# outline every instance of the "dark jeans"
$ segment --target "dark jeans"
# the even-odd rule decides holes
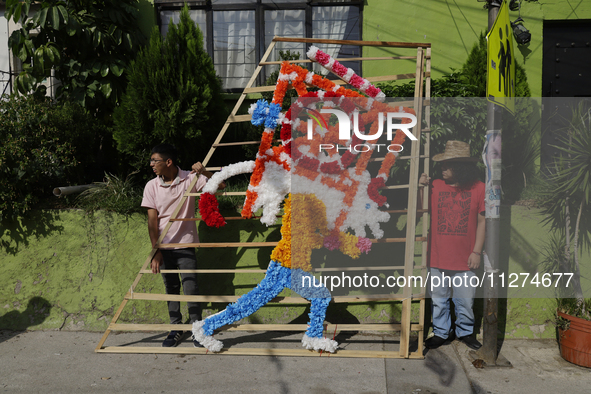
[[[179,278],[179,273],[163,273],[162,275],[166,290],[166,294],[173,294],[180,295],[181,279],[183,290],[185,295],[198,295],[197,273],[180,273],[180,281]],[[179,249],[161,250],[163,257],[163,264],[160,269],[174,270],[175,269],[197,269],[197,266],[194,248]],[[180,309],[180,302],[176,301],[168,301],[168,307],[171,324],[182,324],[182,315]],[[200,303],[194,302],[187,302],[188,310],[191,323],[202,319]]]

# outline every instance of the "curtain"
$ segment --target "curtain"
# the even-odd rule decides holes
[[[243,88],[251,77],[254,72],[257,63],[256,54],[255,17],[255,12],[248,10],[242,10],[240,11],[214,11],[213,16],[213,39],[214,55],[213,57],[216,71],[223,81],[224,88],[228,89],[233,88]]]
[[[265,49],[269,46],[274,36],[285,37],[305,37],[305,10],[301,10],[267,10],[264,15],[265,43]],[[300,54],[300,59],[305,59],[305,44],[301,43],[277,42],[274,50],[269,56],[268,61],[274,61],[279,60],[279,50],[286,51],[296,52]],[[279,69],[279,66],[265,66],[265,78],[268,78],[271,73]]]
[[[167,11],[161,11],[160,13],[161,25],[160,30],[163,37],[165,37],[168,31],[169,25],[172,18],[172,23],[178,24],[180,20],[180,10],[169,10]],[[206,14],[205,10],[195,9],[197,10],[189,10],[190,17],[199,27],[203,36],[204,49],[206,48],[207,38],[206,18]]]
[[[313,38],[340,40],[344,40],[351,7],[347,6],[328,6],[324,7],[313,7],[312,30]],[[334,44],[316,44],[320,49],[334,58],[338,57],[341,46]],[[317,72],[327,73],[321,66],[314,63],[313,70]]]

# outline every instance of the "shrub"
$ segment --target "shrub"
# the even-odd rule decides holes
[[[23,214],[35,205],[41,196],[50,195],[57,183],[68,184],[88,181],[85,177],[86,170],[93,165],[96,146],[100,128],[90,116],[79,105],[71,103],[52,104],[48,98],[41,98],[32,96],[12,96],[8,99],[0,101],[0,138],[3,142],[0,146],[0,182],[3,186],[0,190],[0,215],[9,219]]]
[[[113,136],[117,143],[119,151],[129,155],[132,166],[136,168],[144,167],[151,148],[159,143],[170,143],[180,148],[180,161],[186,165],[195,161],[207,152],[225,120],[227,111],[221,95],[221,82],[215,71],[212,61],[203,48],[203,38],[199,29],[191,19],[187,7],[182,10],[179,25],[171,24],[164,40],[156,27],[153,31],[149,45],[141,50],[129,70],[129,83],[120,107],[116,108],[114,115],[115,127]]]

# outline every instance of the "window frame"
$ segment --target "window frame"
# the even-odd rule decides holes
[[[266,50],[264,24],[264,13],[268,10],[304,10],[305,18],[304,24],[305,38],[312,38],[313,33],[312,28],[313,8],[323,6],[347,6],[358,7],[359,17],[359,40],[363,35],[363,9],[366,1],[354,0],[304,0],[296,2],[283,2],[279,0],[273,3],[265,3],[261,0],[251,3],[241,3],[237,0],[235,4],[212,4],[211,0],[195,0],[186,2],[190,10],[205,10],[206,16],[206,51],[215,63],[213,43],[214,28],[213,23],[213,11],[239,11],[244,10],[255,11],[255,43],[256,64],[257,66]],[[161,11],[178,11],[186,4],[177,0],[154,0],[157,25],[160,29],[162,25]],[[255,82],[260,86],[265,85],[265,72],[260,72]],[[231,93],[242,92],[243,88],[224,88],[224,92]],[[358,64],[361,71],[362,62]]]

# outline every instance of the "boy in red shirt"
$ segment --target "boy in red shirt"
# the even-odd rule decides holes
[[[473,270],[478,269],[485,236],[485,186],[478,178],[478,170],[475,163],[478,159],[470,157],[470,148],[468,144],[460,141],[447,141],[444,153],[433,156],[433,161],[441,162],[442,179],[431,182],[429,204],[431,222],[430,231],[429,261],[431,282],[433,336],[425,341],[425,347],[433,349],[450,342],[456,337],[472,349],[477,349],[482,346],[476,339],[473,332],[474,324],[473,301],[476,289],[469,279],[475,276]],[[455,325],[455,332],[451,330],[451,312],[450,297],[453,297],[456,318]],[[422,174],[418,183],[424,187],[428,187],[430,178],[426,174]],[[422,187],[419,195],[422,197]]]

